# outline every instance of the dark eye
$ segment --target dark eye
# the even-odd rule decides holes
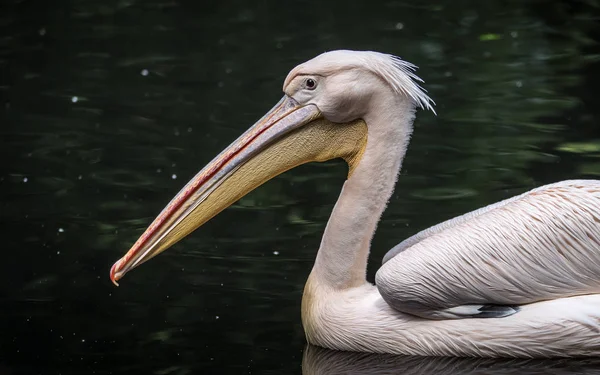
[[[310,90],[313,90],[316,86],[316,81],[313,79],[311,78],[307,78],[305,82],[305,87]]]

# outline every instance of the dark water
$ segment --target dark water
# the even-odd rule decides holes
[[[0,217],[2,244],[0,311],[0,373],[63,374],[301,374],[368,373],[451,374],[600,373],[600,361],[473,361],[334,354],[313,349],[307,351],[300,321],[300,297],[325,225],[344,178],[345,166],[339,162],[303,166],[278,177],[246,197],[166,253],[128,275],[116,289],[107,278],[111,264],[127,250],[151,220],[188,179],[280,98],[283,78],[293,66],[324,51],[338,48],[369,49],[396,54],[420,66],[419,73],[437,104],[438,117],[420,111],[401,178],[372,246],[371,278],[386,250],[424,227],[540,185],[568,178],[594,178],[600,175],[599,77],[600,4],[596,1],[364,1],[258,1],[127,0],[9,1],[0,7],[0,159]]]

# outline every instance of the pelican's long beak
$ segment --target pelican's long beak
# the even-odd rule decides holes
[[[360,158],[366,144],[366,124],[360,121],[344,124],[333,123],[322,118],[320,110],[314,105],[300,105],[292,98],[285,95],[277,105],[203,169],[177,194],[125,255],[113,265],[110,274],[111,280],[116,284],[127,272],[167,249],[210,219],[248,193],[268,180],[298,165],[312,161],[323,161],[339,157],[346,159],[350,166],[350,173]]]

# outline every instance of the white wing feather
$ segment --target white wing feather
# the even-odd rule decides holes
[[[400,311],[422,315],[457,306],[472,304],[499,304],[518,305],[570,296],[600,293],[600,181],[572,180],[544,186],[521,195],[448,221],[417,234],[390,251],[376,277],[377,287],[387,303]]]

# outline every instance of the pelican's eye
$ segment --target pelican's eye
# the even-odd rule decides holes
[[[311,78],[309,78],[305,80],[305,87],[310,90],[314,90],[315,89],[317,84],[315,80]]]

